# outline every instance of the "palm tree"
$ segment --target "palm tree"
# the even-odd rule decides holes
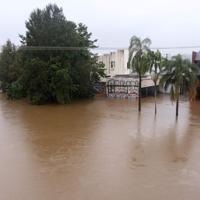
[[[158,82],[160,78],[161,72],[162,74],[163,62],[164,64],[162,57],[162,56],[159,50],[155,51],[157,52],[151,51],[150,50],[148,54],[150,61],[150,67],[149,72],[150,70],[151,77],[154,83],[154,91],[155,107],[155,114],[157,114],[157,88]]]
[[[171,99],[172,101],[176,101],[176,117],[178,117],[179,111],[179,100],[181,87],[184,85],[185,90],[190,93],[189,94],[190,98],[193,98],[196,94],[196,85],[198,81],[197,73],[198,69],[196,65],[191,64],[189,60],[185,59],[182,58],[181,55],[179,55],[172,57],[172,58],[168,63],[166,67],[165,72],[161,79],[160,83],[164,88],[166,91],[170,86],[170,93]]]
[[[147,54],[148,51],[150,50],[149,47],[151,43],[151,40],[148,38],[146,38],[142,40],[138,37],[136,36],[134,36],[130,39],[129,54],[128,66],[133,69],[133,71],[137,73],[139,77],[139,96],[138,107],[139,113],[141,110],[141,92],[142,76],[148,71],[149,67],[149,60]]]

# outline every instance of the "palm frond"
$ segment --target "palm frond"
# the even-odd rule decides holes
[[[141,43],[142,43],[142,46],[145,47],[145,46],[149,48],[151,44],[151,40],[148,38],[144,38],[146,39],[143,39]]]
[[[181,55],[176,55],[178,56],[171,57],[173,58],[169,61],[164,64],[166,64],[165,68],[163,72],[163,76],[161,79],[160,83],[164,89],[167,89],[170,85],[171,89],[170,92],[171,96],[171,100],[172,98],[173,100],[178,98],[180,92],[180,88],[184,87],[188,92],[189,92],[190,96],[194,96],[196,92],[196,85],[198,80],[197,75],[197,69],[195,65],[192,65],[190,61],[181,57]]]

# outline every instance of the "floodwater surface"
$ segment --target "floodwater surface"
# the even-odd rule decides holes
[[[175,105],[171,104],[169,97],[158,97],[158,114],[154,118],[154,107],[153,98],[143,98],[142,113],[138,116],[137,107],[137,101],[119,100],[99,98],[77,102],[67,105],[32,106],[22,101],[7,101],[4,96],[0,94],[0,200],[134,200],[158,200],[163,199],[167,200],[184,199],[200,200],[200,102],[196,101],[192,103],[182,100],[180,104],[180,115],[177,121],[175,117]]]

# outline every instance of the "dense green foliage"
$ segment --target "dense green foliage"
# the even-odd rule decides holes
[[[132,70],[138,74],[139,78],[139,96],[138,107],[139,113],[141,110],[141,90],[142,78],[149,69],[150,64],[150,60],[148,56],[148,52],[150,51],[149,47],[151,43],[151,40],[147,38],[146,38],[143,40],[135,36],[133,36],[130,40],[129,53],[129,55],[128,66],[133,69]]]
[[[5,46],[3,46],[2,54],[1,52],[0,57],[0,73],[1,87],[3,91],[6,91],[9,87],[9,86],[12,82],[16,80],[16,74],[14,72],[15,67],[16,47],[9,41],[8,40]]]
[[[190,61],[181,57],[181,55],[177,55],[177,56],[172,57],[172,59],[166,62],[164,73],[161,79],[160,83],[166,90],[170,87],[170,93],[171,99],[172,101],[176,101],[176,116],[178,116],[179,110],[179,99],[180,93],[182,88],[188,92],[189,92],[189,97],[193,99],[196,95],[196,88],[198,80],[197,74],[198,70],[197,66],[190,63]]]
[[[80,23],[78,25],[71,21],[66,20],[64,15],[62,9],[55,5],[50,4],[44,10],[38,9],[33,11],[30,16],[29,20],[26,23],[26,35],[20,35],[22,46],[16,50],[16,48],[9,40],[4,47],[0,55],[0,74],[1,88],[9,97],[14,99],[18,98],[27,97],[31,103],[38,104],[42,104],[50,102],[67,103],[74,99],[77,99],[90,97],[94,95],[93,86],[95,82],[99,81],[101,76],[104,76],[104,66],[97,63],[97,57],[91,53],[90,49],[95,47],[96,40],[91,40],[91,33],[88,33],[86,26]]]

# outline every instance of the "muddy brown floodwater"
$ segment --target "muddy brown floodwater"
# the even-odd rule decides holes
[[[200,101],[192,103],[182,100],[180,104],[180,114],[179,119],[175,121],[175,105],[171,104],[168,97],[159,97],[158,102],[158,115],[154,118],[154,109],[153,98],[147,98],[143,99],[142,115],[138,115],[136,101],[105,99],[107,98],[97,98],[74,103],[66,106],[59,105],[33,106],[21,101],[8,101],[0,94],[0,200],[134,200],[158,200],[162,199],[177,200],[200,199]]]

